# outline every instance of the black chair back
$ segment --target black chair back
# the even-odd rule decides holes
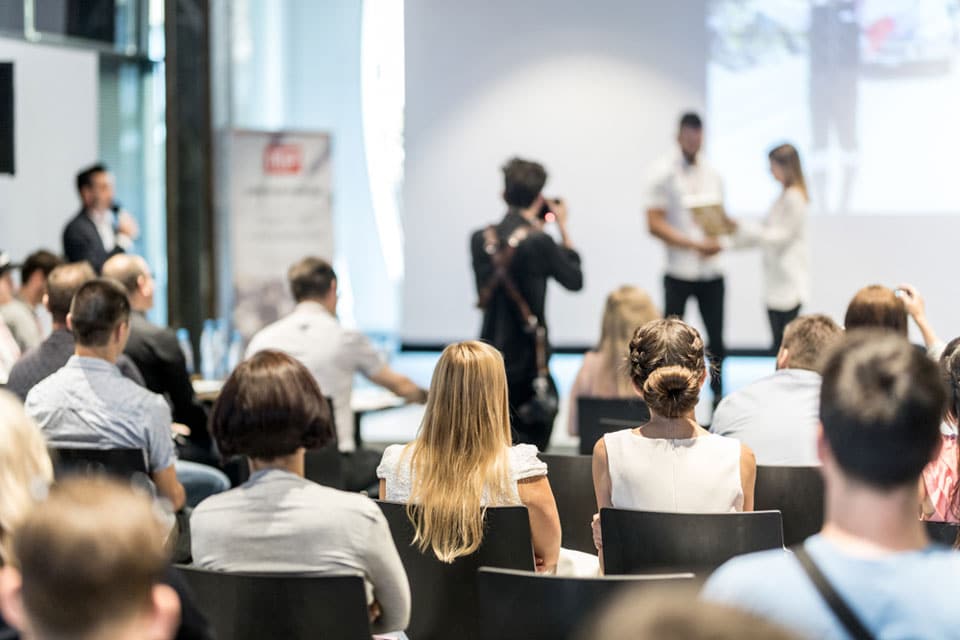
[[[693,582],[693,573],[644,576],[609,576],[590,578],[578,578],[541,575],[531,572],[482,567],[478,575],[480,607],[483,613],[481,623],[483,640],[561,640],[573,637],[583,623],[622,589],[637,586],[651,589]]]
[[[767,510],[779,510],[782,515],[785,546],[790,547],[800,543],[808,537],[820,531],[823,525],[824,509],[824,486],[819,467],[811,466],[757,466],[754,498],[754,509],[758,511]]]
[[[591,522],[593,514],[598,512],[592,477],[592,456],[572,455],[540,454],[539,456],[548,466],[548,477],[556,502],[559,514],[562,532],[562,547],[595,554],[596,550],[592,540]]]
[[[352,640],[369,640],[371,636],[363,579],[359,576],[306,576],[302,575],[227,573],[180,565],[178,569],[195,596],[198,605],[208,618],[218,638],[236,640],[261,640],[265,638]]]
[[[946,545],[951,547],[955,546],[958,539],[958,532],[960,532],[960,524],[948,522],[934,521],[926,521],[925,526],[928,534],[932,541]]]
[[[696,514],[637,511],[605,508],[600,510],[605,574],[638,574],[667,570],[686,570],[701,573],[708,573],[732,557],[756,551],[783,548],[783,532],[780,513],[776,511]]]
[[[147,469],[144,450],[134,448],[100,449],[85,448],[53,448],[49,449],[54,463],[55,475],[58,479],[71,474],[106,474],[123,479],[138,481],[147,475]]]
[[[335,441],[319,449],[308,450],[305,454],[305,478],[314,482],[338,489],[345,489],[345,485],[342,468],[342,458]]]
[[[480,565],[533,571],[534,563],[528,513],[524,506],[487,508],[483,543],[475,554],[459,558],[450,564],[438,560],[430,549],[422,553],[413,544],[415,529],[407,514],[407,505],[402,503],[378,502],[387,520],[410,584],[412,600],[411,620],[406,633],[413,640],[428,640],[454,638],[471,639],[479,638],[481,611],[478,604],[477,573]]]
[[[649,410],[644,401],[638,397],[626,399],[614,398],[578,397],[577,402],[577,412],[578,431],[580,439],[579,450],[580,455],[592,455],[596,442],[606,433],[638,426],[649,421],[650,417]]]

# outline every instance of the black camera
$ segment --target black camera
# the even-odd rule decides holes
[[[553,204],[561,202],[560,198],[545,198],[538,213],[538,217],[542,220],[547,221],[552,221],[556,219],[556,215],[552,210]]]

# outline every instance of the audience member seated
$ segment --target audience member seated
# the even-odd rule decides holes
[[[15,364],[21,356],[20,350],[12,334],[1,316],[0,319],[0,385],[6,385],[9,375]]]
[[[130,254],[118,254],[107,260],[103,267],[103,276],[115,279],[126,288],[132,309],[130,320],[130,336],[124,353],[131,358],[143,376],[148,389],[165,397],[171,405],[173,420],[177,423],[186,425],[190,430],[189,445],[179,449],[182,457],[212,463],[211,442],[207,429],[207,412],[197,400],[186,365],[186,361],[175,334],[171,329],[158,326],[147,320],[146,313],[153,307],[155,283],[149,267],[142,257]]]
[[[707,378],[703,342],[696,329],[676,318],[648,322],[636,330],[630,344],[630,373],[635,388],[649,406],[651,420],[643,426],[605,434],[596,444],[593,455],[594,484],[599,508],[609,507],[653,511],[698,513],[752,511],[756,463],[751,449],[736,440],[707,432],[696,421],[694,413],[701,389]]]
[[[0,389],[0,495],[0,566],[10,563],[10,543],[13,532],[33,505],[44,493],[53,480],[53,468],[44,438],[36,424],[24,411],[22,404],[10,393]]]
[[[776,361],[777,372],[723,398],[713,417],[711,431],[719,435],[735,438],[752,449],[759,465],[810,466],[819,464],[816,449],[816,431],[818,427],[821,377],[819,373],[826,355],[842,336],[842,330],[832,319],[823,315],[801,316],[787,325]]]
[[[16,296],[12,275],[15,266],[6,253],[0,252],[0,316],[4,321],[14,338],[20,351],[24,352],[40,343],[42,339],[40,326],[31,308]]]
[[[28,414],[38,422],[50,446],[69,448],[138,448],[145,451],[147,467],[159,493],[170,500],[174,510],[180,510],[186,502],[193,506],[207,496],[229,488],[229,481],[222,472],[204,465],[177,460],[171,429],[172,423],[169,407],[164,399],[122,376],[116,365],[117,358],[122,354],[129,332],[130,307],[125,291],[112,279],[96,279],[82,285],[74,297],[67,320],[75,339],[75,353],[62,368],[37,384],[27,395],[25,406]],[[181,482],[188,486],[186,496]]]
[[[6,620],[31,640],[126,640],[134,638],[146,640],[165,640],[173,638],[180,618],[180,602],[175,590],[161,582],[169,558],[164,544],[166,531],[149,499],[132,488],[103,478],[72,478],[53,488],[48,497],[32,509],[13,533],[9,561],[0,572],[0,607]]]
[[[240,364],[226,382],[213,409],[210,429],[223,456],[248,455],[252,474],[242,486],[205,500],[191,514],[193,563],[207,569],[234,572],[277,572],[362,575],[366,581],[374,630],[388,631],[404,629],[409,621],[410,595],[407,578],[382,511],[368,497],[315,484],[304,478],[304,450],[324,446],[334,435],[327,403],[311,373],[293,357],[277,351],[263,351]]]
[[[633,398],[635,394],[627,369],[629,343],[635,328],[661,316],[647,293],[633,286],[623,286],[608,295],[602,321],[600,341],[597,349],[585,352],[583,362],[570,391],[568,429],[569,435],[578,435],[577,398],[582,397],[623,398]]]
[[[50,274],[47,284],[46,305],[51,315],[53,332],[37,347],[25,353],[10,371],[7,388],[24,400],[29,392],[36,384],[64,366],[74,353],[75,345],[73,334],[67,326],[67,317],[73,297],[82,285],[96,277],[88,262],[59,265]],[[142,386],[144,382],[139,370],[127,356],[122,355],[117,358],[117,366],[124,376]]]
[[[529,444],[511,445],[506,373],[502,355],[492,346],[475,340],[449,345],[443,352],[434,371],[425,413],[417,439],[406,445],[394,445],[387,448],[377,472],[380,482],[380,498],[389,501],[415,503],[420,507],[412,512],[421,551],[432,550],[441,561],[450,562],[479,549],[483,534],[482,506],[524,505],[528,510],[537,569],[548,573],[556,570],[560,548],[561,533],[558,512],[547,476],[547,467],[537,456],[537,447]]]
[[[955,638],[960,628],[960,612],[953,601],[960,586],[960,554],[930,542],[917,513],[917,488],[923,468],[936,456],[940,441],[940,424],[946,396],[938,367],[897,334],[865,330],[849,334],[825,364],[821,394],[821,430],[817,438],[825,484],[825,523],[822,531],[797,548],[798,555],[773,550],[732,559],[711,576],[702,593],[706,599],[737,606],[813,638],[851,638],[800,562],[802,550],[873,638]]]
[[[42,338],[48,337],[52,330],[50,315],[44,304],[47,280],[53,269],[64,263],[60,257],[48,251],[42,249],[29,254],[20,267],[21,285],[17,293],[18,298],[26,304],[34,314],[39,324]]]
[[[654,592],[655,584],[627,589],[615,597],[576,638],[580,640],[801,640],[798,636],[779,626],[731,607],[705,602],[694,603],[696,595],[685,588]]]
[[[336,315],[338,293],[336,273],[328,263],[318,258],[307,257],[292,265],[288,272],[288,279],[297,307],[291,314],[264,328],[253,337],[246,351],[247,357],[266,349],[282,351],[300,360],[310,371],[333,404],[338,447],[344,455],[345,482],[347,490],[362,490],[376,483],[375,471],[381,455],[377,452],[356,448],[355,421],[350,402],[355,374],[359,372],[375,383],[412,402],[424,402],[426,393],[412,381],[391,369],[366,336],[358,332],[345,329],[340,325]]]
[[[883,328],[892,330],[905,337],[908,335],[908,317],[912,317],[923,335],[925,349],[932,359],[938,360],[944,345],[933,330],[926,317],[924,300],[914,286],[905,284],[893,290],[881,285],[871,285],[860,290],[849,303],[845,316],[844,329],[849,330],[861,328]]]
[[[941,424],[941,445],[937,457],[924,470],[920,487],[921,493],[922,517],[927,520],[960,523],[960,485],[957,480],[958,470],[958,448],[957,443],[958,421],[960,417],[960,337],[950,342],[943,350],[940,360],[940,365],[942,376],[947,386],[947,395],[948,399]]]
[[[0,490],[4,498],[0,501],[0,566],[10,563],[10,544],[12,533],[33,506],[47,494],[48,488],[53,481],[53,467],[44,438],[35,422],[27,416],[21,403],[9,393],[0,390]],[[185,589],[178,573],[170,567],[164,577],[164,581],[175,589],[180,597],[182,614],[176,640],[208,640],[213,637],[209,624]],[[19,636],[0,619],[0,640],[13,640]]]
[[[69,262],[88,261],[99,275],[105,261],[111,256],[131,248],[139,233],[138,225],[126,211],[116,211],[113,177],[104,165],[96,164],[78,173],[76,177],[76,186],[81,202],[81,209],[64,228],[62,236],[64,254]]]

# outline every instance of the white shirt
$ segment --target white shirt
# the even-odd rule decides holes
[[[689,165],[679,151],[669,158],[660,162],[654,171],[648,190],[647,209],[661,209],[665,211],[667,222],[684,235],[696,241],[703,241],[707,237],[702,227],[698,225],[690,208],[698,204],[721,203],[723,198],[722,180],[702,154],[698,155],[696,163]],[[722,271],[718,256],[704,258],[697,251],[667,245],[667,276],[690,281],[709,280],[722,276]]]
[[[735,247],[760,246],[763,251],[765,301],[768,308],[780,311],[789,311],[807,301],[809,297],[809,257],[807,237],[807,214],[808,204],[800,189],[787,188],[772,205],[766,218],[760,224],[743,221],[731,241]]]
[[[116,235],[113,224],[113,218],[112,211],[108,210],[98,211],[88,210],[88,215],[93,222],[101,239],[105,252],[110,253],[116,247],[117,241]]]
[[[816,434],[819,416],[821,376],[813,371],[789,368],[780,370],[725,397],[715,411],[711,428],[712,432],[739,440],[754,451],[758,465],[803,466],[819,465],[816,447]]]
[[[6,384],[10,371],[22,354],[12,334],[1,316],[0,318],[0,384]]]
[[[711,434],[685,439],[649,438],[627,429],[604,435],[612,493],[611,497],[614,508],[685,513],[713,513],[742,511],[744,498],[740,472],[741,445],[738,441]]]
[[[411,445],[391,445],[385,450],[377,471],[378,478],[386,481],[386,500],[394,502],[409,502],[413,481],[411,463],[412,449],[407,448]],[[538,449],[532,444],[518,444],[510,448],[508,454],[509,471],[513,480],[512,491],[513,504],[520,504],[520,498],[516,483],[526,479],[547,476],[547,465],[538,458]],[[488,504],[486,487],[482,499],[483,504]]]
[[[273,349],[284,352],[299,360],[311,371],[318,383],[322,393],[332,399],[339,451],[354,451],[356,447],[354,433],[354,416],[350,405],[354,376],[358,372],[368,377],[376,374],[387,364],[363,333],[344,329],[335,316],[317,302],[306,301],[298,304],[291,314],[264,328],[253,337],[246,351],[247,358],[260,351]]]

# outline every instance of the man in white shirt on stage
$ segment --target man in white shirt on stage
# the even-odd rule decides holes
[[[657,168],[650,184],[647,199],[647,220],[650,233],[664,242],[667,252],[667,262],[664,280],[665,303],[664,315],[683,318],[687,301],[691,297],[696,298],[706,330],[712,367],[711,386],[716,406],[722,394],[720,371],[725,353],[723,338],[725,285],[722,270],[716,255],[722,249],[717,239],[709,236],[695,218],[692,208],[709,204],[722,204],[723,190],[720,177],[700,153],[703,140],[703,128],[701,118],[696,113],[685,113],[680,120],[678,136],[679,150]]]

